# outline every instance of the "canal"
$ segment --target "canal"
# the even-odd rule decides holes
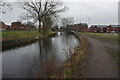
[[[48,70],[54,71],[54,69],[60,66],[66,60],[68,56],[67,53],[73,52],[76,47],[78,46],[79,42],[79,41],[75,36],[70,34],[68,36],[66,33],[58,32],[54,37],[50,37],[40,40],[36,40],[36,42],[30,44],[25,46],[17,47],[12,49],[6,50],[2,52],[2,77],[5,78],[31,78],[39,76],[40,77],[45,77],[46,75],[47,74],[51,72],[49,71],[48,73]]]

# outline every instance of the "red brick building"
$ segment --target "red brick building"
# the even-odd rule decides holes
[[[30,26],[29,25],[23,25],[23,24],[21,24],[21,22],[13,22],[13,23],[11,23],[11,28],[10,28],[11,30],[30,30],[30,29],[33,29],[33,27]],[[34,28],[35,28],[35,27]]]
[[[11,26],[6,25],[4,22],[0,22],[0,29],[3,30],[28,30],[35,29],[33,30],[37,29],[33,26],[28,25],[24,25],[20,22],[13,22],[12,21]]]
[[[120,32],[120,25],[111,25],[113,28],[113,32]]]
[[[69,30],[77,31],[82,32],[87,32],[88,30],[88,25],[85,23],[82,23],[78,24],[68,25],[66,28]]]
[[[21,25],[22,26],[21,22],[12,22],[11,24],[11,28],[9,29],[15,30],[20,29]]]
[[[89,32],[106,32],[106,29],[107,25],[93,25],[89,28]]]
[[[8,30],[10,26],[6,25],[4,22],[0,22],[0,29],[7,30]]]
[[[115,32],[120,32],[120,25],[108,25],[110,26],[104,25],[93,25],[89,28],[89,32],[104,32],[102,33],[108,32],[106,33]]]

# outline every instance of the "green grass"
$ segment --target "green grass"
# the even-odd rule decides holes
[[[107,50],[113,58],[114,60],[118,61],[118,49],[117,51],[112,48],[108,47],[106,47]]]
[[[118,38],[119,38],[117,33],[79,33],[81,34],[85,34],[91,37],[96,38],[103,41],[114,43],[118,43]]]
[[[56,32],[49,30],[48,34],[54,34]]]
[[[38,37],[36,36],[42,37],[43,35],[37,31],[2,31],[2,40],[9,40],[18,39],[29,38]],[[48,35],[49,34],[53,34],[54,32],[53,31],[49,31]]]
[[[35,37],[39,35],[40,34],[36,31],[3,31],[2,34],[2,40],[6,40],[19,39],[26,38]]]

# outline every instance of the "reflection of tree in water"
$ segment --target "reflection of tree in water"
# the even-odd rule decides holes
[[[65,47],[65,50],[67,47],[67,51],[68,51],[72,52],[69,50],[73,49],[74,45],[75,47],[76,45],[74,42],[74,40],[76,40],[74,36],[70,35],[65,35],[67,34],[60,36],[58,38],[58,36],[51,38],[46,38],[40,41],[39,42],[39,47],[40,51],[39,56],[39,61],[38,59],[37,64],[38,68],[36,68],[35,78],[47,78],[51,76],[57,67],[61,66],[57,64],[63,64],[60,62],[61,58],[60,55],[64,54],[63,56],[65,57],[66,55],[64,53],[66,52],[62,51]],[[69,55],[67,54],[68,56],[66,57],[69,57]]]
[[[39,41],[39,50],[40,48],[39,60],[37,64],[39,66],[36,70],[35,75],[34,77],[37,78],[45,78],[50,77],[53,73],[56,67],[56,61],[55,63],[56,59],[55,54],[52,54],[54,53],[50,51],[54,51],[50,49],[52,49],[52,39],[50,38],[46,38],[41,41]]]

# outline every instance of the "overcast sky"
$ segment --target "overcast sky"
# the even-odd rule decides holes
[[[117,24],[118,22],[118,1],[120,0],[62,0],[69,9],[67,12],[61,14],[61,16],[66,17],[74,17],[75,21],[75,23],[84,22],[89,23],[88,17],[89,19],[90,17],[90,22],[91,26],[93,24]],[[14,5],[14,7],[12,11],[7,11],[5,15],[2,15],[2,21],[6,23],[7,24],[9,24],[14,21],[17,21],[19,17],[24,11],[25,10],[23,10],[16,5]],[[12,1],[14,0],[10,0],[8,1]]]

